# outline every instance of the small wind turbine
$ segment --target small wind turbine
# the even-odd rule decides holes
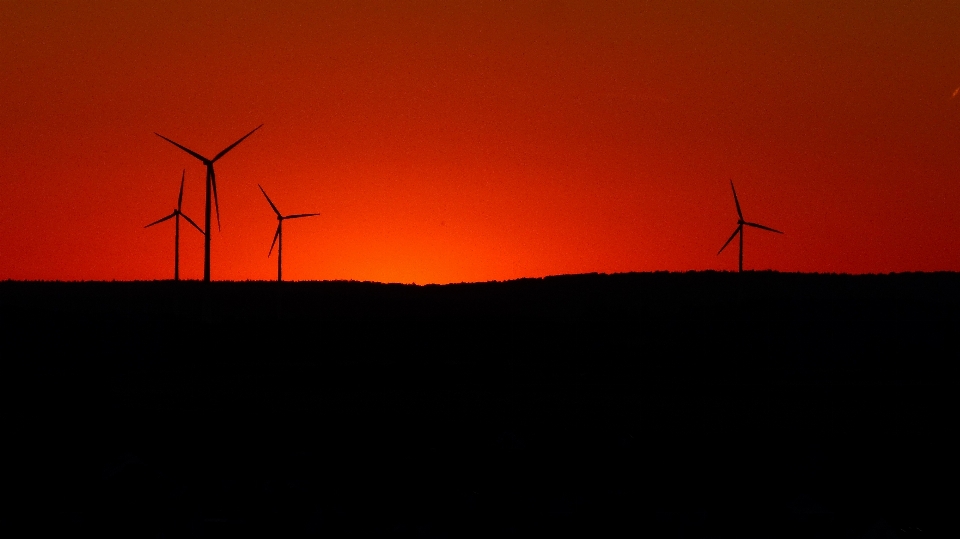
[[[261,128],[262,124],[220,152],[213,159],[208,159],[197,153],[155,132],[157,136],[167,141],[203,162],[207,166],[206,189],[205,212],[204,278],[204,282],[210,282],[210,242],[211,238],[210,229],[211,205],[211,189],[212,187],[214,201],[216,206],[218,229],[220,228],[220,219],[215,176],[214,167],[214,163],[256,131]]]
[[[739,265],[739,272],[743,272],[743,229],[744,225],[753,227],[781,234],[783,234],[783,232],[755,223],[747,222],[744,220],[735,189],[731,179],[731,188],[732,188],[738,215],[738,226],[731,236],[723,246],[718,253],[718,256],[734,238],[739,234],[740,238]]]
[[[185,175],[185,170],[183,170],[177,208],[169,215],[145,226],[144,228],[148,228],[172,218],[176,218],[175,249],[175,265],[174,280],[179,282],[179,242],[180,222],[179,220],[181,216],[195,228],[203,234],[203,230],[191,219],[181,211],[182,205],[183,192]]]
[[[278,254],[278,282],[282,281],[282,228],[283,220],[314,216],[320,215],[320,213],[302,214],[297,214],[286,216],[282,215],[266,193],[264,189],[258,183],[258,186],[273,210],[277,214],[278,226],[270,250],[268,253],[268,257],[272,256],[272,251],[279,239]]]

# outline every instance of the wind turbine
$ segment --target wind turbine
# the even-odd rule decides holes
[[[268,257],[272,256],[272,251],[279,239],[278,254],[278,282],[282,281],[282,228],[283,220],[314,216],[320,215],[320,213],[302,214],[297,214],[286,216],[282,215],[266,193],[264,189],[258,183],[258,186],[273,210],[277,214],[278,226],[270,250],[268,253]]]
[[[214,167],[214,163],[264,125],[262,124],[217,154],[211,160],[191,150],[180,144],[155,132],[157,136],[167,141],[200,160],[207,167],[206,186],[205,213],[204,275],[204,282],[210,282],[210,244],[211,236],[210,232],[211,202],[211,190],[212,188],[217,215],[218,231],[220,227],[220,218]]]
[[[731,179],[731,188],[732,188],[738,215],[738,226],[731,236],[723,246],[718,253],[718,256],[734,238],[739,234],[740,238],[739,265],[739,272],[743,272],[743,229],[744,225],[782,234],[783,232],[755,223],[747,222],[744,220],[735,189]]]
[[[179,282],[179,253],[180,219],[181,216],[195,228],[203,234],[203,230],[191,219],[181,211],[182,205],[183,192],[185,175],[185,170],[183,170],[177,208],[169,215],[145,226],[144,228],[148,228],[172,218],[176,218],[175,249],[175,267],[174,280]]]

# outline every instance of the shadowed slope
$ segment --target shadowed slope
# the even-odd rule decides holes
[[[947,499],[940,495],[956,479],[951,462],[959,448],[946,428],[957,405],[954,329],[960,312],[960,276],[951,273],[863,276],[709,272],[566,276],[497,283],[419,286],[348,282],[278,283],[0,283],[6,341],[22,347],[27,374],[7,373],[22,413],[29,485],[58,485],[54,492],[37,490],[46,526],[63,531],[90,529],[117,536],[144,533],[182,534],[190,529],[249,536],[282,533],[414,533],[477,537],[527,532],[606,534],[624,530],[671,535],[863,535],[873,526],[921,527],[927,537],[949,528]],[[205,324],[200,313],[204,300],[212,306],[213,323]]]

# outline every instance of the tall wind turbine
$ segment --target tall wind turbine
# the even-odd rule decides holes
[[[258,186],[273,210],[277,214],[278,226],[270,250],[268,253],[268,257],[272,255],[272,251],[279,239],[278,256],[278,282],[282,281],[282,224],[285,219],[291,219],[321,215],[319,213],[303,214],[297,214],[286,216],[282,215],[266,193],[264,189],[258,183]]]
[[[181,216],[195,228],[203,234],[203,230],[191,219],[181,211],[182,205],[183,192],[185,175],[185,170],[183,170],[180,189],[178,200],[178,204],[171,214],[145,226],[144,228],[148,228],[172,218],[176,218],[175,249],[175,265],[174,280],[179,282],[179,253],[180,219]]]
[[[783,232],[756,223],[746,222],[743,217],[735,189],[731,179],[731,185],[738,215],[738,225],[735,231],[723,246],[718,253],[718,256],[734,238],[739,234],[740,238],[739,265],[739,272],[743,271],[743,230],[744,225],[782,234]]]
[[[211,188],[212,190],[217,213],[218,231],[220,228],[220,221],[218,200],[214,167],[214,163],[256,131],[261,128],[262,124],[217,154],[211,160],[205,157],[168,138],[156,133],[155,134],[198,159],[207,167],[206,186],[205,213],[204,278],[204,282],[210,282],[210,244],[211,236],[210,232],[211,202]]]

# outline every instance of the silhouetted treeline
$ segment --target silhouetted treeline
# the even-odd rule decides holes
[[[407,320],[442,321],[452,318],[476,320],[533,321],[603,320],[710,315],[720,312],[750,312],[750,307],[774,308],[784,313],[810,308],[825,310],[820,315],[929,316],[953,315],[960,301],[960,276],[950,272],[877,275],[797,274],[770,272],[749,272],[741,276],[710,271],[679,273],[588,274],[519,279],[514,281],[423,286],[349,281],[278,283],[272,282],[216,282],[206,286],[197,281],[111,282],[1,282],[0,287],[7,318],[72,316],[133,317],[163,321],[170,314],[189,322],[275,321],[279,317],[286,320],[318,322],[381,320],[400,324]],[[203,312],[203,301],[211,297],[212,320]],[[284,299],[283,309],[275,309],[277,296]]]
[[[593,374],[612,368],[618,376],[626,371],[717,381],[725,379],[871,381],[941,380],[958,372],[950,357],[959,351],[951,333],[960,319],[960,275],[948,273],[849,276],[750,272],[741,275],[709,272],[563,276],[488,283],[421,286],[356,282],[220,282],[205,286],[200,282],[52,283],[0,282],[7,326],[49,356],[68,355],[87,347],[103,358],[175,355],[182,358],[231,356],[234,360],[249,358],[253,351],[278,359],[297,353],[297,360],[396,359],[408,354],[410,369],[419,361],[474,362],[480,367],[505,361],[521,371],[530,363],[587,365]]]

